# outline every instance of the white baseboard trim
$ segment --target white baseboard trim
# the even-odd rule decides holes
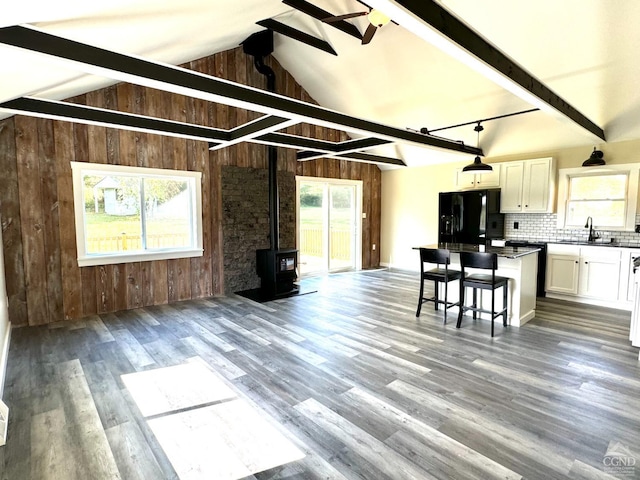
[[[0,447],[6,445],[8,422],[9,412],[9,408],[4,402],[0,400]]]
[[[535,317],[535,309],[534,309],[521,316],[518,326],[522,326]]]
[[[8,360],[8,356],[10,344],[11,332],[11,322],[8,322],[5,337],[1,339],[0,354],[0,402],[3,398],[4,386],[5,382]]]
[[[2,346],[0,352],[0,446],[4,446],[6,442],[7,436],[8,421],[9,409],[7,405],[2,401],[8,361],[8,357],[11,334],[11,324],[9,321],[8,323],[5,336],[2,340]]]
[[[572,302],[592,305],[620,310],[631,311],[633,306],[632,302],[626,302],[606,301],[585,297],[571,295],[567,295],[549,292],[546,292],[546,297],[554,299],[563,300]]]

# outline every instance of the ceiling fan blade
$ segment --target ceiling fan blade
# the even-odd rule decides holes
[[[333,16],[325,18],[322,19],[323,22],[328,23],[337,22],[343,20],[357,17],[365,15],[366,15],[370,12],[358,12],[356,13],[351,13],[343,15],[337,16]]]
[[[369,43],[372,39],[378,27],[370,23],[366,30],[362,40],[362,45],[365,45]]]

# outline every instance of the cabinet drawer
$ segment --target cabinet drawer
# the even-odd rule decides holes
[[[549,243],[547,246],[547,250],[548,254],[571,255],[580,256],[580,246],[572,244],[559,244]]]
[[[604,260],[616,261],[620,261],[621,255],[621,249],[613,247],[609,247],[587,246],[580,246],[580,256],[583,257],[596,258]]]

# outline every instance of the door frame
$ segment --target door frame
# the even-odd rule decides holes
[[[321,177],[300,176],[296,176],[296,191],[295,195],[296,199],[296,247],[298,250],[298,256],[301,256],[300,247],[301,243],[300,234],[300,185],[302,182],[311,183],[341,185],[349,185],[355,187],[355,238],[355,263],[354,270],[358,271],[362,269],[362,227],[363,205],[363,180],[351,180]],[[300,268],[301,275],[302,277],[302,269]],[[329,265],[327,261],[327,270]]]

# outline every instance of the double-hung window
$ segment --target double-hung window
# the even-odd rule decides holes
[[[567,209],[567,225],[572,226],[584,225],[587,217],[591,216],[599,227],[616,228],[623,228],[625,223],[625,215],[627,203],[626,197],[628,178],[628,173],[610,173],[606,174],[575,176],[570,177],[569,194]]]
[[[628,164],[626,165],[613,165],[593,172],[586,168],[559,170],[558,227],[570,229],[584,228],[588,217],[592,218],[594,226],[610,230],[634,230],[638,182],[638,164]]]
[[[201,173],[196,172],[75,162],[71,162],[72,167],[78,262],[79,266],[84,266],[202,256],[202,238]]]

